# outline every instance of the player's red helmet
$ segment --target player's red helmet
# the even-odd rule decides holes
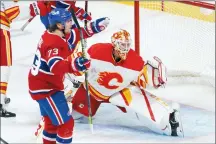
[[[121,29],[121,30],[113,34],[111,38],[111,41],[113,45],[116,52],[118,52],[119,57],[121,57],[121,59],[124,59],[122,60],[126,59],[127,54],[129,51],[131,47],[131,41],[132,41],[130,36],[129,32],[128,32],[125,30]]]

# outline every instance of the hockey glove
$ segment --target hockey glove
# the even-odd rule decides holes
[[[47,6],[45,2],[41,1],[39,1],[31,3],[29,7],[30,11],[30,15],[33,17],[38,16],[36,15],[45,16],[51,11],[51,8],[48,7],[50,6]]]
[[[86,31],[89,36],[93,36],[92,35],[100,32],[104,30],[109,24],[110,19],[107,17],[103,17],[105,18],[100,18],[96,20],[93,22],[87,24]]]
[[[75,69],[78,71],[82,71],[83,72],[89,69],[90,65],[90,60],[86,58],[82,57],[77,57],[74,62]]]
[[[82,21],[83,20],[91,21],[92,20],[91,13],[86,13],[83,8],[79,8],[78,6],[78,10],[76,12],[76,17]]]
[[[36,2],[32,2],[34,3],[30,4],[29,8],[30,10],[30,14],[32,17],[36,17],[35,16],[40,14],[40,10]]]
[[[71,62],[72,70],[76,72],[78,71],[83,72],[89,69],[90,65],[90,62],[92,62],[88,59],[83,57],[81,52],[77,52],[79,53],[74,53],[70,55],[67,59],[67,61]]]
[[[147,61],[148,70],[148,74],[149,80],[148,84],[150,84],[154,87],[157,88],[163,85],[164,87],[167,82],[167,72],[166,67],[158,57],[154,56],[152,61]]]

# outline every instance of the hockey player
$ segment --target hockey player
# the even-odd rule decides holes
[[[157,88],[166,84],[167,80],[166,75],[166,68],[159,58],[154,57],[153,61],[143,61],[142,57],[136,54],[134,50],[130,49],[131,45],[131,41],[130,34],[125,30],[120,30],[112,35],[111,39],[112,43],[100,43],[92,45],[88,50],[88,53],[91,59],[91,66],[88,72],[88,86],[91,97],[91,105],[92,115],[94,116],[101,103],[110,103],[120,108],[123,112],[127,112],[127,109],[132,109],[141,118],[143,118],[143,124],[157,133],[175,136],[182,136],[183,133],[181,124],[179,120],[179,116],[178,105],[169,106],[168,104],[146,90],[147,87]],[[86,98],[86,91],[85,84],[82,84],[77,91],[72,100],[73,110],[74,110],[88,117],[88,104]]]
[[[77,28],[71,30],[72,24],[72,19],[71,14],[68,10],[60,8],[55,8],[50,12],[48,17],[50,25],[48,29],[42,36],[37,49],[31,70],[30,70],[28,79],[29,87],[29,92],[33,100],[37,101],[40,107],[41,115],[43,116],[45,124],[43,132],[43,143],[48,144],[57,143],[71,143],[73,134],[74,120],[70,114],[66,99],[64,93],[64,84],[63,86],[64,75],[67,73],[72,73],[75,75],[82,75],[82,72],[88,69],[90,65],[90,61],[82,56],[78,53],[72,53],[73,49],[77,44],[80,39],[79,32]],[[85,38],[91,37],[93,34],[98,33],[105,29],[108,24],[109,19],[105,18],[102,18],[90,23],[87,29],[82,28],[82,31]]]
[[[22,8],[16,0],[13,1],[2,1],[0,2],[1,6],[0,11],[0,41],[1,45],[0,52],[0,64],[1,70],[0,89],[1,102],[0,105],[0,117],[15,117],[16,115],[15,113],[9,112],[6,109],[6,104],[10,103],[10,98],[6,96],[7,94],[7,89],[10,73],[10,69],[12,65],[12,54],[10,30],[10,26],[12,22],[22,20],[28,19],[31,17],[30,13],[29,6],[22,6]]]
[[[48,14],[52,9],[57,8],[64,8],[70,11],[72,9],[74,10],[75,14],[79,20],[86,20],[91,21],[92,19],[90,15],[91,14],[86,13],[83,8],[77,7],[76,5],[76,1],[38,1],[33,3],[30,5],[31,13],[32,11],[31,16],[34,17],[38,15],[40,15],[41,22],[43,23],[46,29],[48,29],[49,25],[48,16]]]

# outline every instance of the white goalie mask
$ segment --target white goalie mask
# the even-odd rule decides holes
[[[129,32],[128,32],[125,30],[121,30],[117,32],[112,35],[111,39],[112,45],[113,43],[114,49],[115,51],[122,60],[125,60],[127,57],[127,55],[131,47],[131,41],[132,41],[130,36]]]

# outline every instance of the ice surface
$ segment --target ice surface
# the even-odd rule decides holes
[[[182,118],[185,134],[185,138],[178,138],[159,135],[142,126],[142,122],[137,119],[135,114],[130,111],[126,114],[122,113],[114,106],[106,104],[102,105],[93,121],[94,125],[94,134],[91,134],[88,124],[82,123],[76,123],[75,128],[73,142],[76,143],[80,142],[93,143],[110,143],[114,142],[133,143],[141,143],[154,142],[158,143],[203,142],[211,143],[215,142],[215,91],[213,87],[199,84],[177,84],[168,84],[165,89],[152,90],[150,91],[169,102],[173,101],[181,103],[181,110]],[[25,21],[14,23],[12,27],[12,40],[14,61],[14,65],[11,71],[11,75],[8,90],[8,95],[12,100],[8,109],[17,113],[17,117],[13,119],[1,119],[1,137],[9,143],[33,143],[37,142],[33,135],[40,119],[39,109],[37,103],[31,99],[28,93],[27,80],[28,72],[33,59],[33,55],[40,37],[44,30],[44,28],[40,21],[39,16],[29,24],[24,32],[20,31],[20,28]],[[176,37],[169,41],[175,41],[169,45],[161,44],[174,34],[172,33],[169,34],[168,27],[172,31],[173,25],[167,26],[168,22],[177,21],[182,22],[182,17],[170,16],[166,17],[166,15],[157,12],[145,11],[147,15],[146,22],[142,22],[146,27],[142,37],[146,39],[140,42],[142,46],[141,55],[145,58],[148,54],[157,55],[162,58],[170,69],[180,66],[187,70],[194,70],[199,73],[203,66],[198,63],[188,63],[194,67],[187,67],[186,63],[182,64],[178,59],[184,56],[178,54],[181,50],[179,44],[184,48],[186,45],[185,40],[190,37],[187,32],[186,37],[178,37],[181,30],[181,24],[177,30]],[[89,46],[96,42],[109,42],[111,34],[116,30],[123,28],[127,29],[133,33],[133,27],[132,23],[133,19],[133,8],[108,2],[89,2],[89,11],[91,11],[94,19],[103,16],[108,16],[111,20],[108,29],[102,33],[91,38],[87,41]],[[203,47],[208,47],[208,50],[211,50],[215,43],[209,43],[207,38],[194,34],[198,39]],[[214,48],[212,51],[208,51],[202,56],[202,60],[207,63],[211,60],[215,58],[215,54],[209,55],[207,54],[214,52]],[[205,31],[215,31],[211,24],[206,23],[207,30],[202,31],[205,36]],[[163,20],[167,17],[166,26],[155,25]],[[194,24],[189,18],[186,29],[190,29]],[[191,49],[185,53],[187,58],[194,55]],[[161,30],[165,30],[167,38],[164,36],[160,39]],[[199,61],[199,53],[192,62]],[[151,28],[147,20],[151,20],[153,24]],[[196,21],[196,24],[204,25],[204,22],[200,22]],[[177,43],[178,39],[183,43]],[[122,17],[127,14],[127,18]],[[178,51],[171,48],[179,49]],[[79,2],[81,6],[83,2]],[[160,28],[165,26],[165,29]]]

